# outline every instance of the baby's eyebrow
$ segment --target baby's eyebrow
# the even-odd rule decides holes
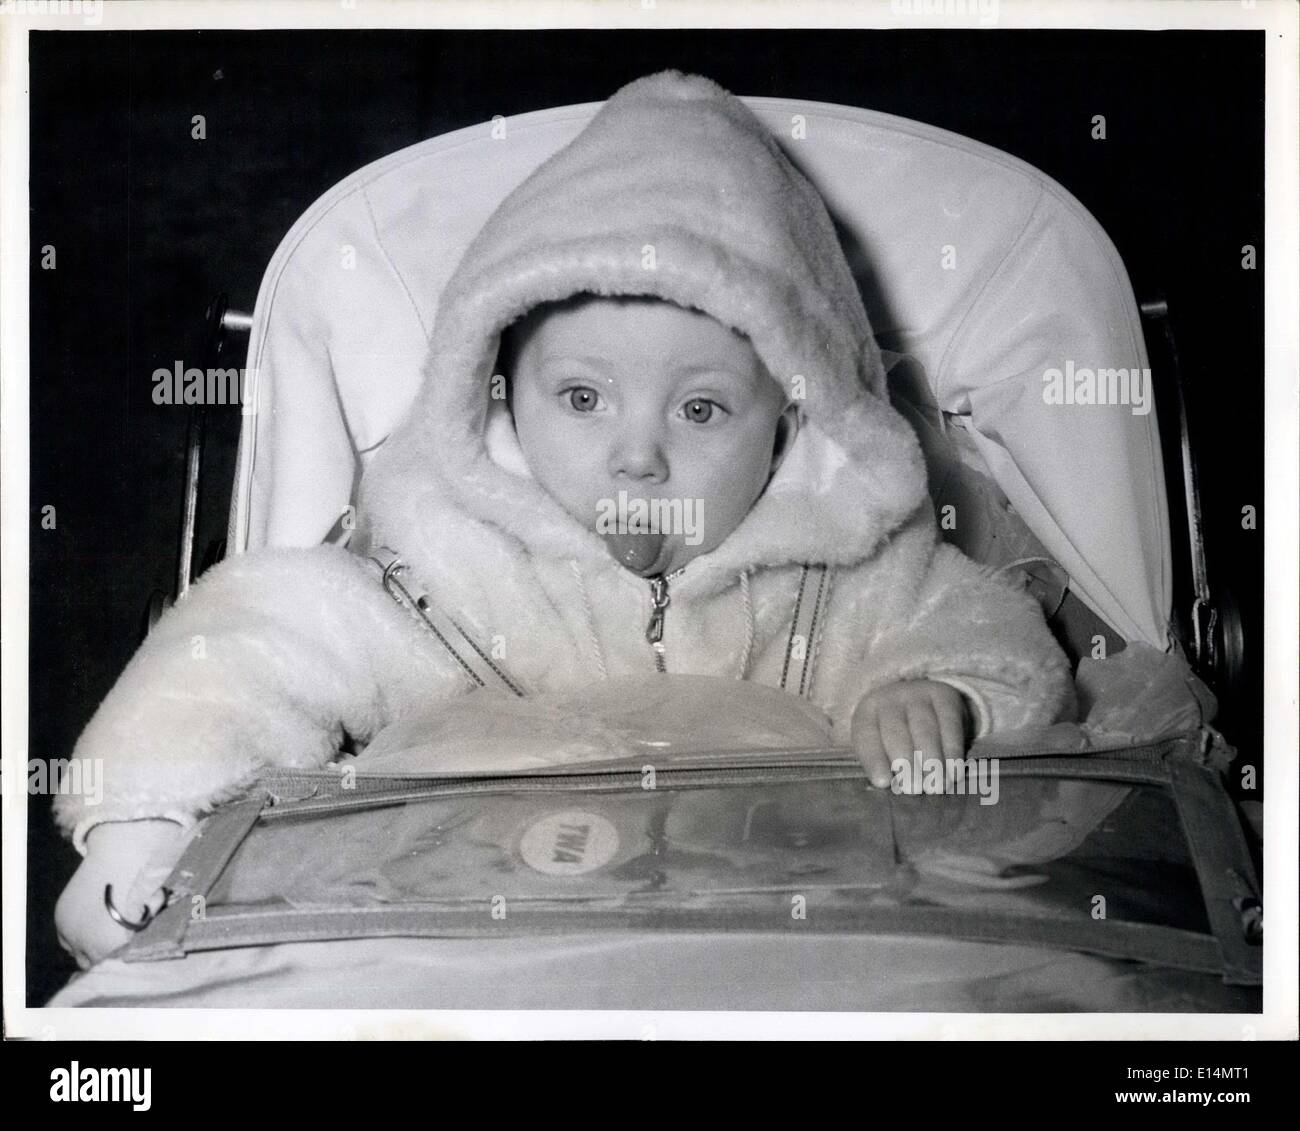
[[[576,361],[606,373],[612,368],[611,364],[608,359],[601,358],[597,356],[589,355],[562,353],[543,357],[541,363],[543,367],[567,363]]]
[[[755,388],[763,377],[750,371],[740,370],[726,364],[693,364],[680,367],[673,373],[677,383],[700,378],[712,378],[732,390],[739,391]]]
[[[694,364],[678,367],[676,372],[682,376],[696,376],[701,375],[730,377],[743,380],[750,375],[725,364]]]
[[[702,377],[716,378],[738,387],[750,387],[755,374],[732,367],[726,363],[687,363],[673,368],[670,372],[675,383]],[[565,366],[575,362],[590,367],[606,379],[613,380],[615,365],[608,358],[588,354],[562,352],[543,356],[540,360],[540,369],[548,371]]]

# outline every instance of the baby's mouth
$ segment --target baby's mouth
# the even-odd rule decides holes
[[[655,576],[662,572],[668,550],[666,534],[658,532],[613,531],[603,535],[607,548],[618,563],[642,577]]]

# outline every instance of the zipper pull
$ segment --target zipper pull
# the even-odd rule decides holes
[[[650,579],[652,603],[652,612],[646,631],[646,639],[652,646],[661,645],[665,613],[670,601],[667,581],[664,577],[660,576]]]

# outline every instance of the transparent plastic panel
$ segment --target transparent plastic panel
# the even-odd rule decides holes
[[[709,897],[725,897],[725,906],[770,907],[803,893],[811,906],[914,906],[1086,921],[1101,919],[1210,931],[1173,799],[1165,788],[1073,780],[1007,776],[982,793],[906,796],[873,789],[860,779],[810,780],[720,787],[526,792],[422,799],[370,809],[260,821],[209,894],[209,904],[299,908],[459,907],[483,915],[494,899],[582,911],[594,905],[632,907],[648,898],[708,906]]]

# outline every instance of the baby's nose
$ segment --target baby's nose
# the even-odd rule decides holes
[[[620,437],[610,451],[608,470],[613,478],[659,483],[667,479],[668,465],[660,445],[654,436],[642,431],[629,433]]]

